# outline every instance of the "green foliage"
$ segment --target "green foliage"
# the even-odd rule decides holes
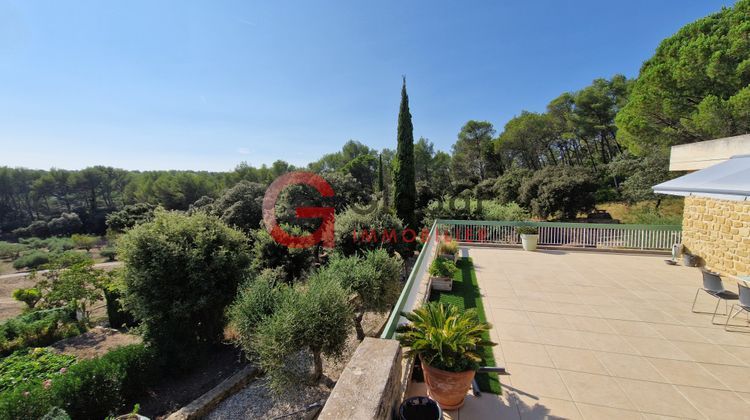
[[[439,257],[434,259],[430,266],[428,270],[430,276],[437,277],[443,277],[452,278],[458,270],[456,265],[453,261],[440,257]]]
[[[505,204],[514,202],[518,202],[519,195],[519,191],[524,180],[532,176],[532,171],[518,167],[514,167],[495,180],[492,190],[495,199],[500,203]]]
[[[454,174],[454,179],[468,181],[473,184],[495,176],[502,170],[502,163],[496,158],[492,141],[495,131],[494,127],[490,122],[469,120],[461,129],[458,135],[458,140],[453,146],[453,156],[451,162],[451,168]]]
[[[479,352],[482,348],[496,345],[483,337],[491,329],[491,325],[480,320],[476,309],[460,310],[457,306],[435,302],[430,302],[406,315],[409,324],[399,327],[397,337],[403,347],[408,348],[406,355],[418,355],[423,362],[432,367],[451,372],[460,372],[479,369],[482,358]]]
[[[75,243],[70,238],[62,237],[54,237],[43,239],[33,237],[31,238],[25,238],[20,240],[20,243],[35,249],[45,249],[51,252],[60,253],[64,251],[75,249]]]
[[[50,259],[50,253],[41,251],[33,251],[22,255],[17,259],[13,263],[13,267],[17,270],[24,269],[22,268],[34,269],[38,268],[45,264],[49,263]]]
[[[70,416],[62,409],[58,407],[53,407],[50,411],[41,418],[41,420],[71,420]]]
[[[41,418],[55,407],[63,408],[72,418],[93,419],[101,419],[108,416],[120,414],[128,408],[127,403],[142,395],[148,387],[158,379],[161,371],[152,350],[142,345],[130,345],[115,349],[98,358],[80,361],[70,366],[67,371],[56,375],[46,384],[38,380],[32,380],[0,393],[0,419]]]
[[[0,323],[0,355],[5,355],[24,348],[35,346],[46,346],[64,338],[78,335],[84,331],[84,327],[75,321],[74,314],[70,308],[58,308],[58,309],[35,311],[20,315]]]
[[[424,211],[425,216],[422,224],[427,227],[431,226],[436,219],[463,220],[517,221],[526,220],[530,218],[530,214],[516,203],[512,203],[502,204],[496,201],[483,200],[479,200],[468,198],[458,198],[444,197],[440,200],[432,201]]]
[[[94,247],[100,242],[100,238],[96,236],[90,235],[75,234],[71,236],[71,239],[77,248],[86,250],[87,252]]]
[[[669,146],[750,132],[750,60],[750,45],[747,35],[750,19],[750,1],[742,0],[730,7],[686,25],[675,34],[661,42],[654,55],[642,65],[638,78],[632,89],[629,102],[617,116],[618,139],[634,153],[641,155],[655,147],[664,149]]]
[[[189,216],[174,212],[158,211],[152,221],[138,225],[125,233],[118,241],[118,252],[124,264],[124,303],[141,323],[145,341],[151,344],[161,356],[170,358],[177,366],[183,366],[201,351],[221,340],[224,323],[224,310],[234,297],[239,283],[249,264],[247,240],[244,234],[227,226],[217,218],[200,212]]]
[[[138,203],[124,206],[121,210],[110,213],[106,219],[106,223],[109,230],[120,233],[138,224],[150,221],[153,217],[156,206],[146,203]]]
[[[32,349],[20,350],[0,360],[0,392],[8,390],[28,381],[42,381],[62,375],[61,370],[70,366],[75,362],[76,358],[73,356],[62,354],[58,354],[47,348],[34,348]]]
[[[32,237],[36,237],[45,238],[49,236],[50,232],[46,221],[40,220],[36,220],[24,228],[18,228],[13,230],[13,234],[20,238]]]
[[[631,210],[623,220],[623,223],[653,225],[669,225],[678,226],[682,224],[682,215],[678,214],[666,214],[658,208],[656,208],[649,206],[641,206]]]
[[[0,258],[7,259],[17,259],[20,255],[20,254],[28,249],[26,245],[19,243],[15,243],[0,241]]]
[[[336,280],[324,275],[313,274],[306,284],[298,284],[288,293],[282,293],[283,298],[273,315],[265,318],[248,340],[251,344],[250,348],[245,348],[268,377],[273,390],[280,394],[288,387],[298,383],[309,372],[310,356],[312,356],[313,372],[310,379],[316,383],[322,375],[322,354],[335,357],[340,355],[344,348],[352,320],[352,311],[348,302],[348,292]]]
[[[68,213],[62,213],[60,217],[51,219],[47,224],[50,234],[57,236],[69,236],[78,232],[83,228],[83,224],[78,214],[70,212]]]
[[[41,273],[42,279],[37,282],[35,287],[41,292],[41,306],[48,308],[70,307],[74,309],[81,315],[83,324],[87,324],[94,303],[102,299],[102,287],[105,275],[103,270],[93,268],[93,261],[89,259],[71,264],[70,265],[63,259],[53,261],[46,272]],[[31,278],[36,279],[38,275],[34,273]]]
[[[540,218],[557,217],[565,219],[575,219],[578,213],[591,210],[594,206],[594,192],[597,186],[592,176],[585,172],[575,168],[567,166],[552,167],[548,166],[534,173],[534,175],[523,183],[520,191],[519,198],[523,205],[531,209],[532,213]]]
[[[458,242],[454,240],[444,240],[439,243],[438,248],[438,254],[443,254],[456,255],[459,249]]]
[[[516,232],[520,235],[537,235],[539,232],[538,227],[534,226],[520,226],[516,227]]]
[[[28,309],[33,309],[37,303],[41,298],[41,293],[38,289],[34,288],[21,288],[13,291],[12,297],[16,300],[22,302],[26,304]]]
[[[264,185],[255,182],[241,181],[225,191],[222,195],[209,205],[204,207],[209,213],[218,217],[227,224],[245,232],[251,232],[259,227],[262,216],[262,203],[265,192]]]
[[[111,246],[105,246],[107,247],[103,247],[100,251],[100,255],[103,257],[107,258],[109,262],[111,262],[115,261],[117,254],[117,250],[115,247]]]
[[[401,94],[401,101],[398,119],[397,136],[397,157],[393,163],[395,188],[395,204],[396,214],[405,226],[415,229],[418,227],[415,215],[416,189],[415,180],[413,128],[404,78]]]
[[[403,254],[407,252],[402,236],[404,226],[400,219],[388,212],[375,211],[363,214],[353,209],[348,209],[341,214],[337,214],[335,222],[335,230],[336,248],[346,256],[357,254],[362,254],[369,250],[383,248],[391,255],[396,252]],[[410,235],[407,239],[411,239]]]
[[[358,181],[366,194],[372,194],[375,181],[375,175],[377,160],[372,154],[363,154],[351,160],[340,169],[342,173],[349,174]]]
[[[252,233],[253,243],[250,253],[252,257],[251,267],[258,272],[268,269],[283,268],[285,273],[287,282],[291,282],[296,278],[300,278],[311,268],[315,258],[315,248],[291,248],[278,243],[265,229],[258,229]],[[291,234],[296,235],[302,235],[302,230],[297,227],[290,227],[286,225],[282,227]]]
[[[645,157],[637,157],[624,153],[609,164],[609,171],[615,176],[624,179],[620,185],[621,195],[624,200],[631,204],[646,200],[652,200],[657,198],[651,187],[660,183],[666,181],[672,177],[669,172],[669,159],[665,154],[659,153],[654,153]]]

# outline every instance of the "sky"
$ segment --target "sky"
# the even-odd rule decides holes
[[[558,1],[554,0],[494,1],[152,1],[0,0],[0,166],[78,169],[99,164],[134,170],[175,169],[229,171],[242,161],[255,166],[283,159],[299,167],[337,150],[350,138],[377,149],[396,147],[396,129],[402,76],[406,77],[415,138],[426,137],[441,150],[449,151],[462,125],[470,119],[491,121],[499,132],[507,121],[524,110],[542,112],[549,101],[565,91],[576,91],[596,79],[620,73],[633,78],[658,45],[685,24],[732,5],[733,1],[701,0]]]

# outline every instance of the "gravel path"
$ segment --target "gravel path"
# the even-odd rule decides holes
[[[303,419],[307,407],[316,403],[324,404],[349,359],[359,344],[353,329],[348,338],[343,355],[339,360],[324,358],[323,372],[324,378],[320,384],[312,386],[301,384],[295,388],[291,388],[283,396],[276,396],[270,391],[266,378],[260,378],[224,401],[205,417],[207,420],[254,419],[259,418],[271,420],[276,419]],[[363,320],[363,326],[368,336],[374,336],[387,319],[389,313],[377,314],[367,313]]]

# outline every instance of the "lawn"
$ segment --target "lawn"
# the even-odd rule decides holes
[[[487,321],[472,261],[470,258],[462,258],[456,262],[460,270],[454,275],[453,287],[450,292],[433,291],[429,300],[452,304],[464,309],[476,308],[481,321],[486,322]],[[476,376],[477,383],[482,391],[497,394],[501,394],[501,389],[497,373],[481,373]],[[484,366],[496,366],[493,353],[492,348],[486,348],[482,351],[483,363]],[[489,334],[485,333],[485,339],[490,340]]]

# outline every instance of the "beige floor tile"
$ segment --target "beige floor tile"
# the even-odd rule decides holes
[[[572,419],[570,420],[582,419],[576,404],[571,401],[555,399],[546,397],[533,398],[519,394],[516,403],[521,419],[536,419],[540,420],[563,419]]]
[[[602,318],[608,319],[623,320],[627,320],[640,321],[639,317],[627,308],[619,306],[601,306],[596,308],[597,312],[599,313]]]
[[[566,315],[567,322],[571,325],[573,329],[580,331],[613,334],[617,333],[610,325],[607,320],[600,318],[586,317],[570,315]]]
[[[488,294],[488,296],[483,299],[483,303],[487,306],[492,308],[513,309],[517,310],[521,309],[521,305],[519,301],[516,297],[498,297]]]
[[[524,393],[534,397],[547,397],[566,400],[572,400],[557,370],[550,368],[541,367],[508,363],[507,369],[511,376],[512,386],[520,393]]]
[[[650,326],[655,330],[664,338],[673,341],[686,341],[704,343],[709,343],[708,339],[701,335],[692,327],[667,324],[661,324],[655,323]]]
[[[582,341],[584,347],[592,350],[600,351],[639,355],[639,352],[629,343],[622,337],[618,335],[584,332],[580,332],[583,342]]]
[[[701,387],[717,389],[728,389],[725,385],[699,364],[694,362],[653,358],[648,360],[668,382],[675,385],[697,386]]]
[[[746,347],[750,347],[750,334],[735,332],[728,332],[723,329],[723,326],[717,326],[709,328],[697,328],[696,331],[707,338],[713,343],[723,345],[729,345]]]
[[[700,364],[703,368],[710,372],[731,390],[739,392],[750,393],[750,368],[742,366],[719,365],[711,364]],[[698,384],[683,384],[694,386],[712,388],[719,388],[716,387]]]
[[[750,365],[750,347],[726,346],[722,346],[723,350],[729,353],[737,359],[744,365]]]
[[[642,419],[642,415],[636,411],[625,410],[581,403],[577,403],[578,408],[585,420],[601,420],[605,419],[610,420],[638,420]]]
[[[606,376],[578,372],[560,371],[560,375],[575,401],[585,403],[623,409],[633,409],[633,405],[620,388],[613,378]]]
[[[506,363],[519,363],[536,366],[549,367],[554,367],[554,366],[543,344],[523,342],[518,342],[506,340],[501,342],[499,347],[501,347]]]
[[[712,419],[747,419],[750,414],[750,404],[733,392],[693,387],[679,386],[678,388],[682,394],[686,396],[702,413]]]
[[[534,327],[530,325],[514,324],[510,324],[498,322],[494,322],[493,326],[496,331],[501,342],[506,340],[515,341],[539,343],[543,343],[542,342]]]
[[[674,344],[667,340],[659,339],[627,336],[625,339],[629,343],[643,356],[663,358],[677,360],[691,360],[690,356],[683,351]]]
[[[564,347],[550,346],[546,346],[547,351],[554,364],[557,369],[576,371],[604,375],[608,375],[607,371],[599,361],[594,353],[589,350]]]
[[[568,320],[567,316],[542,312],[528,312],[526,313],[532,324],[538,327],[545,327],[569,329],[574,329]]]
[[[578,331],[555,328],[543,327],[535,327],[542,343],[553,345],[573,347],[584,348],[585,344],[583,340],[582,333]]]
[[[735,357],[730,354],[723,349],[724,346],[713,344],[686,342],[675,341],[672,343],[680,349],[680,350],[689,355],[691,359],[697,362],[718,364],[741,365],[742,363]]]
[[[524,311],[508,309],[498,308],[492,308],[491,311],[494,322],[498,322],[531,325],[531,322]]]
[[[625,336],[630,336],[652,338],[662,338],[661,334],[648,323],[639,321],[615,320],[608,320],[608,322],[616,332],[617,334]]]
[[[611,376],[640,380],[664,382],[665,380],[645,357],[613,353],[597,352],[596,355],[599,360],[605,367]]]
[[[463,407],[459,410],[457,419],[471,420],[474,419],[520,419],[518,410],[513,399],[503,396],[484,393],[479,398],[472,395],[467,396]]]
[[[656,414],[695,419],[702,418],[701,414],[691,405],[673,385],[653,382],[617,378],[616,380],[630,400],[635,404],[639,411]]]

